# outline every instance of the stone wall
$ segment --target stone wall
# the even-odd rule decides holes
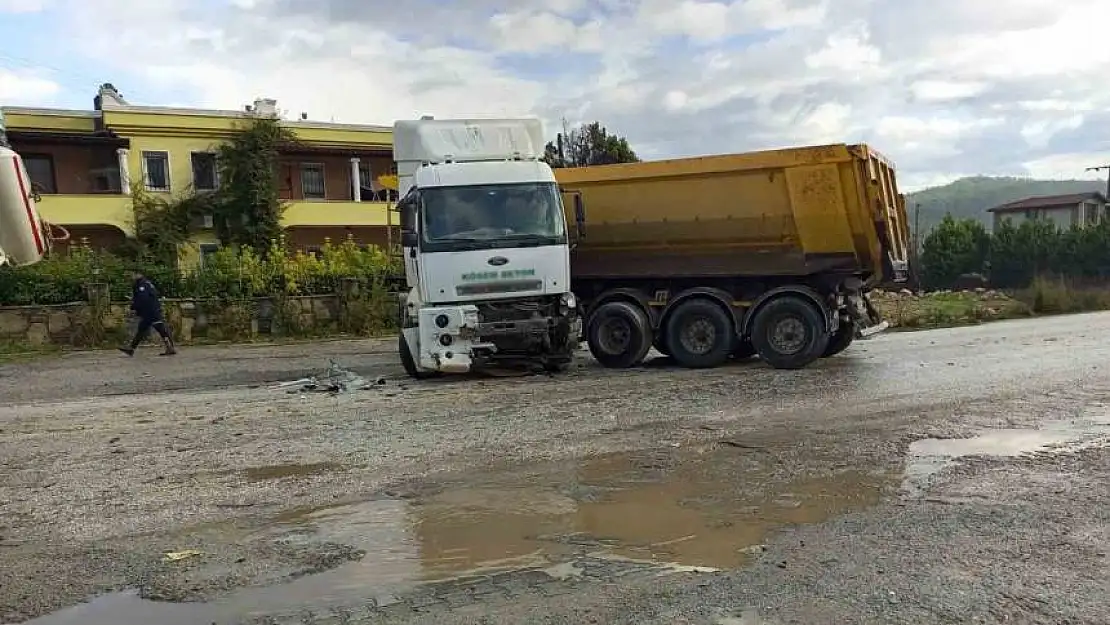
[[[163,301],[163,308],[176,340],[181,343],[243,340],[271,336],[321,336],[349,332],[359,333],[368,326],[361,315],[366,316],[366,301],[356,289],[334,294],[279,298],[262,298],[234,303],[188,299]],[[111,345],[126,340],[134,331],[136,322],[129,314],[128,304],[107,301],[103,293],[91,288],[89,301],[53,306],[0,307],[0,342],[39,347],[49,345],[84,347]],[[390,307],[387,302],[376,307],[378,317],[388,324]]]

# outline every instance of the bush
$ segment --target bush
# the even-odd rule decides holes
[[[30,266],[0,268],[0,305],[47,305],[86,301],[88,283],[107,283],[113,301],[127,301],[131,296],[132,270],[137,267],[150,277],[164,297],[212,300],[241,301],[259,297],[277,297],[334,293],[342,279],[354,279],[369,288],[398,269],[382,250],[372,246],[363,248],[349,238],[338,245],[326,242],[319,257],[301,253],[289,254],[282,239],[273,241],[266,259],[249,248],[226,247],[205,259],[203,267],[183,274],[163,264],[128,262],[119,256],[82,247],[72,247],[67,254],[55,256]]]
[[[1073,282],[1105,281],[1110,275],[1110,221],[1105,220],[1096,225],[1080,228],[1060,229],[1052,221],[1036,219],[1022,221],[1018,226],[1005,219],[993,233],[987,234],[976,220],[956,220],[949,216],[925,237],[921,260],[928,289],[953,288],[961,275],[987,269],[991,285],[997,288],[1018,289],[1032,288],[1038,276],[1054,276]]]
[[[1035,277],[1030,286],[1015,293],[1016,297],[1030,307],[1033,313],[1048,314],[1073,313],[1110,309],[1110,291],[1105,287],[1094,286],[1090,287],[1079,286],[1061,277],[1042,276]]]
[[[925,237],[922,246],[921,260],[923,267],[923,277],[926,288],[933,289],[950,287],[963,275],[982,273],[986,265],[990,248],[990,237],[981,223],[970,219],[956,220],[950,215],[946,215],[942,222]]]

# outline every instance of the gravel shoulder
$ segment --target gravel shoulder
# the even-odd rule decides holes
[[[479,599],[442,584],[411,590],[404,601],[351,604],[366,622],[585,622],[644,623],[969,622],[1094,623],[1108,620],[1106,506],[1110,454],[1105,449],[953,463],[909,492],[902,481],[909,447],[916,439],[971,436],[986,428],[1022,428],[1099,412],[1110,388],[1108,314],[1003,322],[969,328],[880,336],[807,370],[783,373],[749,362],[711,371],[678,371],[658,362],[634,371],[605,371],[584,358],[567,376],[409,382],[402,377],[390,341],[355,341],[286,346],[194,348],[173,359],[90,353],[0,367],[0,551],[0,621],[16,622],[50,613],[102,593],[135,588],[150,599],[215,600],[240,590],[286,583],[366,559],[364,548],[339,536],[299,536],[287,528],[274,535],[275,520],[294,512],[382,499],[425,502],[445,493],[521,486],[521,474],[581,503],[586,495],[566,492],[567,476],[582,475],[584,463],[620,455],[639,480],[660,481],[687,468],[759,479],[733,480],[717,494],[685,497],[706,509],[724,509],[733,501],[787,496],[804,480],[833,479],[824,489],[839,489],[837,476],[866,474],[878,480],[864,504],[836,510],[812,522],[783,520],[765,529],[746,562],[719,572],[666,574],[629,565],[598,565],[596,574],[528,585],[511,577],[494,593]],[[325,369],[329,359],[386,384],[334,396],[271,387]],[[194,548],[205,556],[183,566],[162,561],[165,552]],[[275,608],[274,615],[323,623],[335,614],[322,608],[306,615]],[[591,553],[570,551],[567,558],[591,558]]]

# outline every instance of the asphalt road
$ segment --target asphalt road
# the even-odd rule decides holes
[[[631,371],[606,371],[585,358],[568,375],[413,382],[403,379],[390,341],[335,342],[289,346],[193,348],[174,358],[92,353],[0,367],[0,372],[0,596],[0,622],[69,623],[521,623],[1102,623],[1110,621],[1110,450],[1109,314],[1005,322],[950,330],[880,335],[801,372],[774,371],[755,360],[705,372],[673,369],[663,359]],[[274,385],[325,370],[330,359],[379,384],[334,396]]]

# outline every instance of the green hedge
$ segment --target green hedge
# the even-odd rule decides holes
[[[951,288],[963,274],[979,274],[989,277],[991,284],[998,288],[1028,288],[1038,276],[1052,275],[1077,283],[1104,283],[1110,276],[1110,222],[1106,221],[1084,228],[1061,229],[1048,220],[1026,220],[1015,226],[1008,220],[1003,221],[995,232],[989,233],[978,220],[947,217],[924,238],[920,263],[926,289]]]
[[[319,258],[301,253],[288,254],[281,241],[276,241],[265,259],[247,249],[224,248],[205,259],[204,266],[189,272],[180,272],[175,268],[156,264],[130,261],[118,255],[78,247],[30,266],[0,268],[0,305],[47,305],[86,301],[88,283],[107,283],[114,301],[127,301],[131,295],[133,269],[138,268],[151,278],[165,298],[234,299],[280,295],[306,295],[333,293],[342,279],[355,279],[363,283],[378,282],[397,271],[383,250],[373,247],[364,248],[349,240],[337,245],[325,244]]]

